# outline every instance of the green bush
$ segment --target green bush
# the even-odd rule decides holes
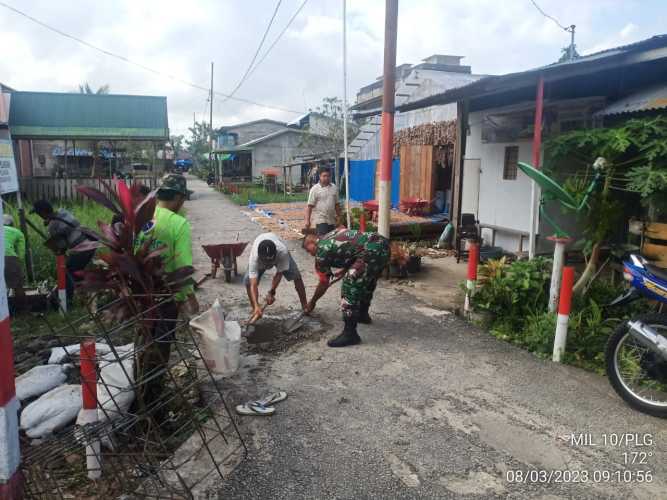
[[[481,285],[474,298],[475,308],[491,313],[490,333],[497,338],[507,341],[526,349],[543,358],[551,358],[556,325],[556,315],[547,312],[550,277],[550,260],[536,258],[532,261],[519,261],[509,264],[502,259],[497,261],[490,261],[480,269]],[[585,294],[575,295],[569,320],[566,350],[563,358],[564,362],[602,373],[604,372],[604,349],[608,338],[620,321],[650,310],[651,306],[645,301],[637,301],[627,306],[611,309],[604,307],[622,292],[622,285],[614,285],[606,279],[597,279]]]

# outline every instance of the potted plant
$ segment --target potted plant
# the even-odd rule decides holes
[[[407,247],[408,255],[408,260],[406,266],[408,273],[414,274],[421,271],[421,256],[419,253],[418,247],[416,243],[412,243]]]

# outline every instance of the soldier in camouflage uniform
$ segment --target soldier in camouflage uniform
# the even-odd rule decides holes
[[[390,253],[389,240],[376,233],[364,233],[354,230],[342,230],[331,231],[320,239],[313,235],[306,236],[303,247],[316,258],[315,265],[320,281],[308,306],[308,312],[313,310],[317,302],[330,286],[331,278],[344,276],[341,291],[341,306],[345,328],[341,334],[327,343],[331,347],[341,347],[358,344],[361,340],[357,332],[357,323],[371,324],[369,309],[378,278],[389,261]],[[333,273],[334,269],[342,269],[337,273]]]

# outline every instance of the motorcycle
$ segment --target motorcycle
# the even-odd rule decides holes
[[[667,270],[651,265],[643,257],[633,254],[624,263],[623,278],[631,285],[627,292],[612,302],[610,306],[623,305],[643,297],[657,301],[660,305],[657,313],[640,315],[624,322],[618,326],[607,342],[605,353],[607,375],[614,390],[632,407],[644,413],[667,419],[667,313],[664,309],[667,302]]]

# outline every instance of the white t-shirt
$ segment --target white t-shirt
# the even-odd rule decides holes
[[[256,238],[252,246],[249,258],[248,269],[248,274],[249,278],[258,278],[260,271],[264,271],[275,266],[277,272],[286,272],[289,268],[289,252],[285,244],[273,233],[269,232],[260,235]],[[263,262],[259,260],[258,251],[259,244],[265,240],[271,240],[275,244],[277,252],[276,258],[274,264],[266,267]]]
[[[330,184],[324,188],[320,183],[316,183],[310,190],[307,204],[313,207],[312,211],[311,222],[316,225],[324,223],[334,225],[336,222],[336,206],[338,203],[338,190],[334,184]]]

